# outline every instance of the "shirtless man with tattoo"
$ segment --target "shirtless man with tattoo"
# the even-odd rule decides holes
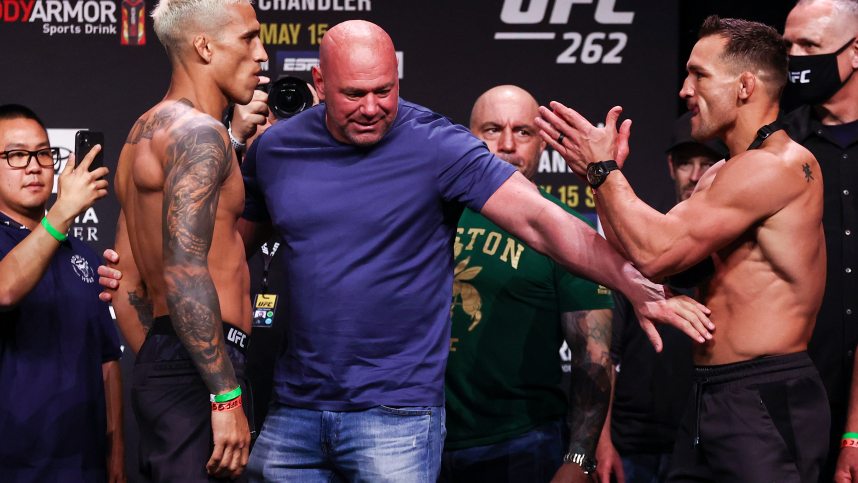
[[[638,199],[620,170],[628,152],[629,120],[616,129],[620,108],[610,110],[604,128],[597,129],[574,111],[558,103],[540,110],[542,137],[560,152],[578,175],[586,175],[597,194],[597,207],[609,240],[647,276],[658,278],[681,272],[710,257],[714,263],[714,271],[703,286],[703,294],[717,328],[712,339],[694,346],[694,387],[677,438],[668,481],[815,481],[826,454],[829,414],[824,388],[806,350],[823,294],[826,263],[822,224],[822,182],[820,168],[812,154],[787,136],[776,124],[779,97],[787,78],[787,47],[774,29],[754,22],[714,17],[707,18],[687,64],[688,75],[680,93],[692,114],[692,136],[700,142],[717,137],[725,141],[732,157],[713,166],[704,174],[691,197],[663,216]]]
[[[141,472],[154,481],[206,481],[239,476],[247,462],[250,439],[248,423],[241,406],[240,381],[244,363],[243,349],[250,326],[249,278],[243,244],[235,226],[245,204],[242,178],[226,129],[217,121],[229,101],[248,103],[258,82],[259,62],[267,60],[253,7],[245,0],[162,0],[153,13],[155,32],[166,49],[172,65],[171,84],[164,99],[140,117],[133,126],[120,156],[115,183],[121,208],[115,245],[120,253],[133,253],[118,263],[124,279],[113,299],[119,325],[132,350],[137,353],[131,401],[141,430]]]

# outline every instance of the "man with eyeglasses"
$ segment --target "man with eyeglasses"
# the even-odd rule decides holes
[[[96,147],[76,165],[72,156],[59,176],[57,200],[46,213],[46,206],[53,188],[54,168],[60,161],[60,149],[50,147],[45,126],[31,110],[21,105],[0,105],[0,389],[0,481],[115,481],[124,479],[118,336],[106,305],[99,302],[96,278],[97,256],[83,242],[65,235],[74,219],[107,193],[106,168],[87,169],[100,148]]]
[[[793,139],[809,150],[819,162],[824,181],[823,223],[827,256],[827,270],[825,291],[808,350],[821,375],[827,391],[831,412],[831,435],[828,460],[823,468],[820,481],[855,481],[858,477],[858,386],[855,382],[854,356],[858,339],[858,279],[858,244],[854,238],[858,223],[858,74],[858,7],[857,0],[802,0],[789,12],[783,35],[789,46],[789,82],[786,87],[785,100],[800,107],[785,117],[785,128]]]

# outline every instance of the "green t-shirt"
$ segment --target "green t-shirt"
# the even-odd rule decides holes
[[[459,449],[496,443],[519,435],[535,427],[563,416],[566,411],[566,397],[560,385],[561,365],[559,350],[563,341],[560,314],[564,312],[612,308],[611,291],[592,282],[571,275],[549,258],[540,254],[477,213],[466,209],[460,220],[455,243],[455,261],[450,354],[445,378],[447,421],[446,449]],[[543,191],[542,195],[581,219],[578,214]]]

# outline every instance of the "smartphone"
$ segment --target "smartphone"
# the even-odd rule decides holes
[[[75,134],[75,162],[78,163],[86,156],[95,145],[101,145],[101,149],[89,167],[89,172],[103,166],[104,140],[104,134],[98,131],[80,130]]]

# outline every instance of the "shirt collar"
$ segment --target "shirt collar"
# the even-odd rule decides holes
[[[0,211],[0,224],[11,228],[15,228],[21,230],[28,230],[28,228],[15,220],[11,218],[4,213]]]

